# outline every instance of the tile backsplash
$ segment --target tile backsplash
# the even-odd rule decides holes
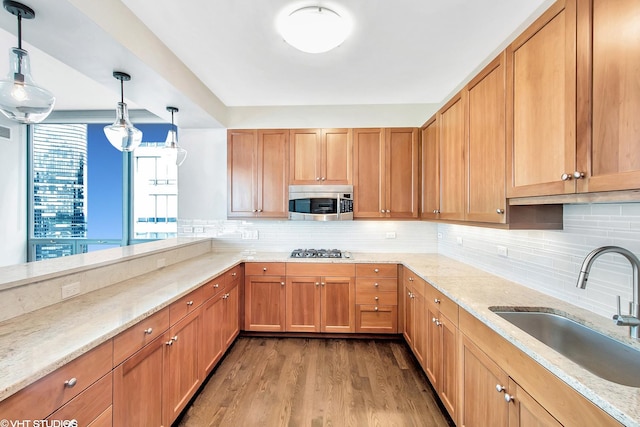
[[[632,298],[632,270],[628,261],[622,256],[615,254],[605,254],[593,264],[586,290],[575,288],[582,261],[590,251],[600,246],[611,245],[621,246],[640,256],[640,203],[616,204],[564,205],[564,230],[550,231],[512,231],[444,224],[438,224],[438,252],[497,275],[572,303],[604,316],[611,317],[615,312],[616,294],[621,296],[623,314],[628,311],[628,303]]]
[[[419,221],[331,221],[327,222],[274,220],[179,220],[178,227],[180,237],[215,237],[214,247],[219,250],[245,250],[289,252],[297,248],[333,248],[354,252],[378,252],[433,253],[437,252],[436,224]]]

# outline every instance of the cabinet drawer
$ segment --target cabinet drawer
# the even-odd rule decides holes
[[[355,276],[355,268],[354,264],[336,263],[297,262],[287,263],[286,266],[287,275],[294,276],[313,276],[332,277]]]
[[[242,275],[242,265],[237,265],[225,273],[224,274],[226,279],[226,284],[229,284],[236,280],[240,279]]]
[[[397,333],[397,306],[358,305],[356,308],[356,332],[373,333]]]
[[[454,325],[458,326],[458,305],[453,301],[438,291],[431,287],[432,292],[429,292],[430,302],[434,303],[438,308],[440,312],[448,318]]]
[[[70,420],[75,419],[78,426],[89,426],[94,420],[98,420],[105,411],[112,406],[112,373],[110,372],[66,404],[47,418],[49,420]]]
[[[356,277],[397,277],[397,272],[398,268],[397,264],[356,264]]]
[[[202,296],[203,302],[216,295],[222,291],[225,287],[227,282],[227,274],[222,274],[209,281],[202,286]]]
[[[203,301],[203,287],[200,287],[176,301],[170,305],[170,322],[172,326],[174,324],[185,316],[195,310]]]
[[[169,308],[167,307],[143,320],[118,335],[114,339],[114,365],[115,367],[154,339],[168,329],[170,325],[169,318]]]
[[[76,396],[111,370],[113,366],[113,352],[112,341],[110,340],[75,359],[34,383],[21,390],[0,403],[0,415],[3,419],[12,420],[42,420]],[[68,385],[64,383],[68,381]]]
[[[365,292],[372,290],[376,290],[382,292],[397,292],[397,279],[389,278],[356,278],[356,293]]]
[[[113,407],[111,406],[105,410],[101,415],[97,417],[94,421],[87,425],[87,427],[113,427]],[[77,425],[80,426],[80,424]]]
[[[265,263],[254,262],[250,263],[245,263],[245,273],[247,276],[252,275],[285,275],[285,263]]]
[[[386,305],[397,305],[397,292],[381,292],[374,289],[370,290],[362,291],[358,292],[356,296],[356,304]]]

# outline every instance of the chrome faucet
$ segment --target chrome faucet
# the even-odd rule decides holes
[[[640,338],[640,302],[639,297],[640,291],[638,278],[640,269],[640,260],[630,251],[621,247],[615,246],[604,246],[594,250],[587,255],[583,262],[576,286],[582,289],[585,289],[591,267],[595,260],[601,255],[608,253],[617,253],[625,257],[630,263],[632,267],[633,281],[633,300],[629,304],[630,315],[621,315],[620,296],[617,296],[617,314],[612,316],[617,326],[630,326],[630,336],[636,338]]]

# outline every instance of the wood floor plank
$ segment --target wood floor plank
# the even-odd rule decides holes
[[[215,371],[177,425],[184,427],[222,426],[307,427],[377,426],[392,427],[452,426],[451,420],[443,414],[423,373],[404,343],[397,341],[348,339],[279,338],[240,337]]]

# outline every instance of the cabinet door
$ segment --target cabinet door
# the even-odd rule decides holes
[[[355,332],[355,284],[353,278],[349,277],[323,277],[321,281],[321,332]]]
[[[425,356],[425,373],[436,391],[440,389],[440,380],[441,376],[440,371],[442,367],[440,362],[441,348],[441,336],[438,324],[439,322],[438,317],[439,313],[436,307],[431,304],[426,304],[426,322],[427,336]]]
[[[290,131],[291,144],[290,151],[290,170],[291,184],[299,185],[310,184],[316,184],[320,182],[323,175],[321,164],[322,157],[321,152],[321,143],[322,133],[321,129],[294,129]]]
[[[534,399],[512,379],[509,379],[509,385],[508,390],[513,399],[509,403],[509,427],[559,427],[563,425],[551,415]]]
[[[637,124],[640,113],[640,81],[637,76],[640,65],[640,34],[637,23],[640,18],[640,3],[636,1],[620,1],[591,0],[578,3],[578,102],[578,170],[586,173],[586,179],[577,181],[578,192],[589,192],[634,189],[640,188],[640,128]]]
[[[576,18],[575,0],[560,0],[553,5],[506,49],[507,81],[507,174],[509,181],[507,192],[509,197],[531,196],[570,193],[575,191],[574,181],[560,179],[564,173],[571,174],[576,170]]]
[[[226,291],[224,301],[224,318],[223,323],[224,327],[223,336],[223,352],[230,346],[238,335],[240,330],[239,321],[239,306],[240,298],[238,285],[236,281],[235,285],[231,285]]]
[[[202,339],[200,344],[201,356],[201,370],[205,375],[212,371],[214,367],[223,354],[223,346],[224,302],[224,291],[211,298],[205,302],[202,308]]]
[[[468,191],[466,215],[466,220],[483,222],[502,223],[506,222],[505,133],[505,77],[504,54],[501,54],[480,73],[469,85],[467,89],[468,111],[468,122],[467,129],[468,133],[467,152]]]
[[[386,144],[385,151],[385,170],[386,192],[385,212],[392,218],[418,218],[418,196],[419,186],[418,163],[419,159],[418,148],[418,128],[390,128],[385,131]]]
[[[497,389],[498,385],[506,390],[511,390],[508,384],[509,379],[506,373],[492,360],[464,335],[460,333],[460,355],[461,383],[459,425],[463,427],[480,427],[487,426],[504,427],[508,425],[509,419],[509,407],[504,398],[504,394]]]
[[[245,280],[245,328],[250,331],[257,331],[276,332],[285,331],[285,278],[281,276],[247,276]]]
[[[414,354],[424,369],[427,358],[427,345],[429,332],[427,322],[427,305],[425,296],[416,286],[413,293],[413,303],[414,307],[413,314],[413,325],[414,329],[413,346]]]
[[[228,202],[228,209],[227,214],[228,218],[253,216],[258,206],[258,196],[257,192],[258,180],[257,131],[253,130],[229,130],[227,138]]]
[[[321,298],[320,285],[321,281],[320,277],[289,277],[288,275],[287,280],[286,305],[286,331],[297,332],[320,332],[320,296]]]
[[[167,360],[170,371],[168,379],[168,389],[163,401],[167,414],[167,420],[172,423],[185,407],[200,385],[203,378],[199,363],[199,352],[198,348],[201,335],[201,309],[193,312],[171,327],[170,332],[170,339],[172,344],[168,346]]]
[[[458,353],[457,349],[458,335],[458,329],[448,318],[440,313],[439,322],[440,338],[441,342],[440,347],[440,357],[439,362],[441,366],[438,393],[443,404],[449,413],[453,420],[456,420],[458,414],[457,395],[458,371],[457,367]]]
[[[407,343],[412,350],[414,346],[415,328],[415,320],[414,322],[415,314],[415,306],[413,296],[413,286],[412,288],[411,283],[408,279],[403,282],[405,283],[404,290],[404,323],[403,334]]]
[[[258,135],[258,181],[257,202],[258,216],[267,218],[288,218],[288,155],[289,145],[288,132],[284,130],[259,130]]]
[[[354,129],[354,174],[353,178],[354,188],[354,218],[379,218],[385,216],[383,204],[385,199],[385,191],[384,170],[385,154],[384,133],[382,129]]]
[[[439,141],[440,167],[440,208],[439,219],[464,220],[465,212],[466,173],[465,152],[466,147],[465,132],[465,102],[460,93],[447,103],[439,113],[439,123],[440,137]]]
[[[171,422],[163,408],[163,397],[167,392],[169,370],[169,365],[166,360],[168,350],[169,332],[167,332],[150,343],[124,362],[116,367],[113,372],[113,426],[170,426]]]
[[[437,219],[440,206],[440,177],[439,154],[439,135],[437,121],[437,116],[433,116],[422,129],[421,142],[421,190],[422,194],[421,201],[420,217],[423,219]]]
[[[322,158],[321,165],[321,181],[326,184],[338,185],[341,184],[352,184],[352,156],[353,150],[352,129],[323,129],[322,132],[321,154]]]

